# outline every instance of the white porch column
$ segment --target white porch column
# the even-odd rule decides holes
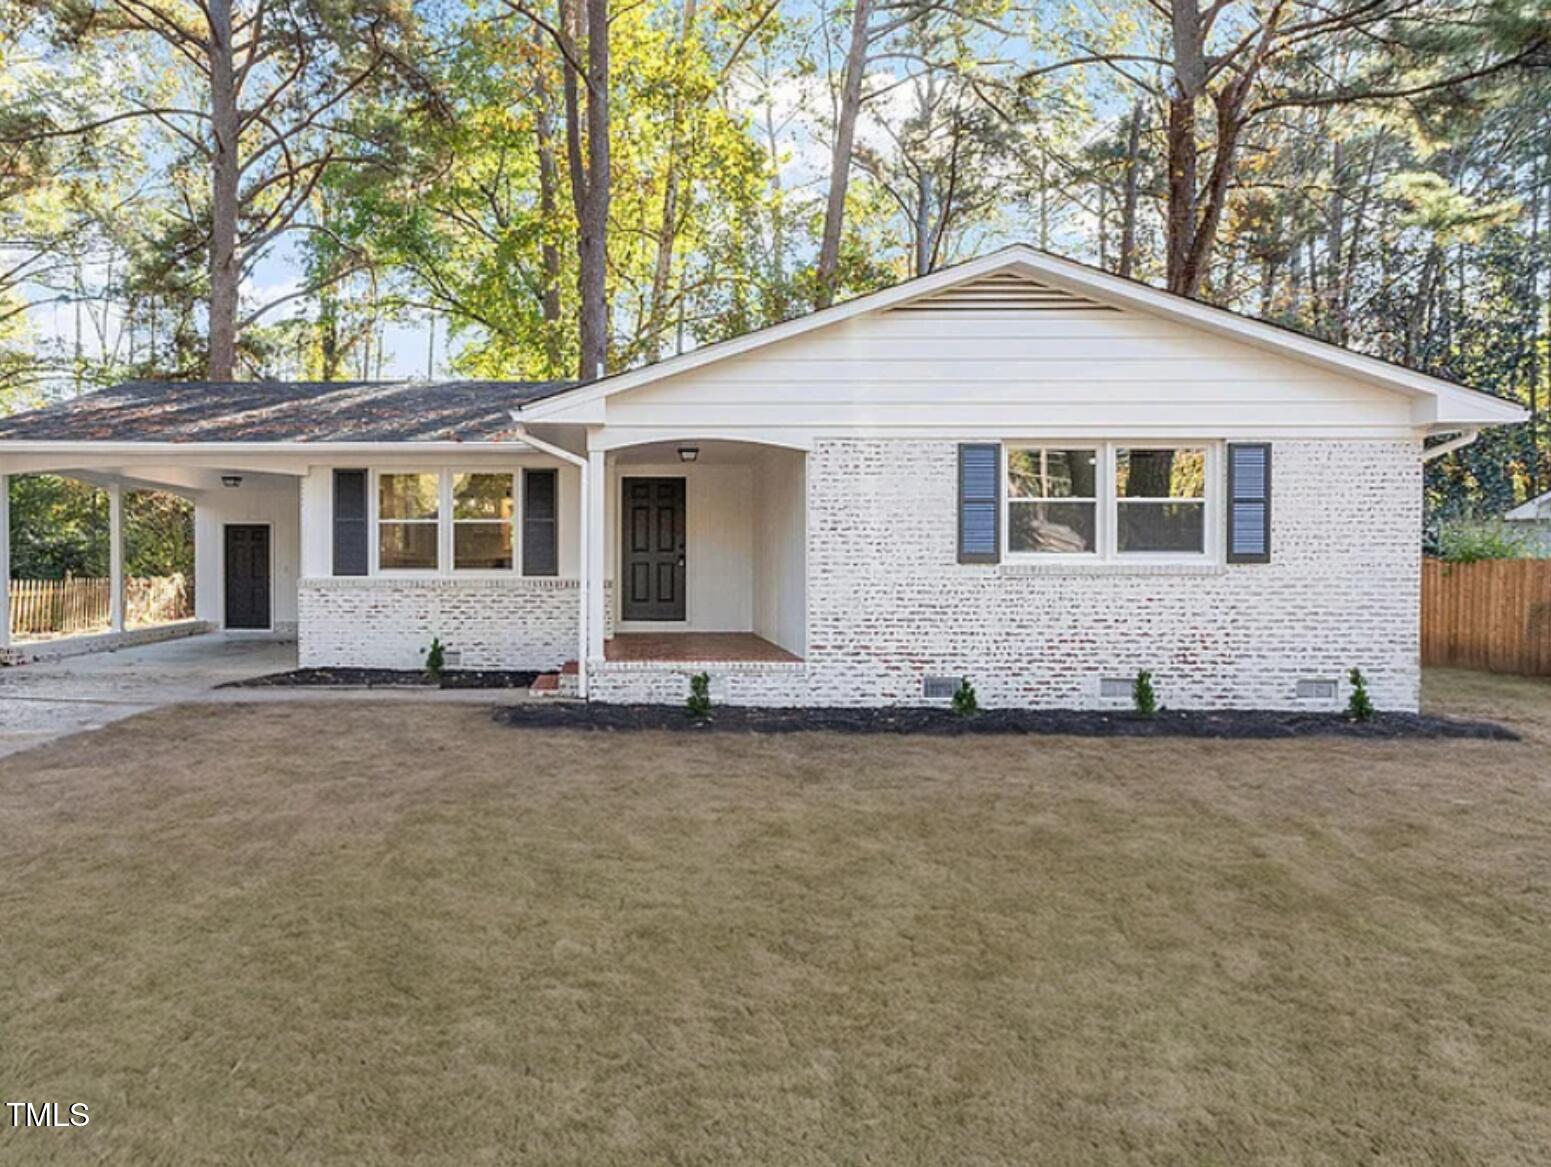
[[[121,484],[115,483],[108,487],[110,554],[110,627],[112,632],[119,633],[124,632],[125,622],[124,549],[122,503],[123,489]]]
[[[10,640],[10,479],[8,475],[0,472],[0,650],[9,648]]]
[[[606,453],[602,450],[589,450],[583,503],[588,509],[584,555],[584,570],[587,583],[588,618],[586,622],[588,637],[587,659],[597,660],[603,658],[606,604],[605,591],[605,539]]]

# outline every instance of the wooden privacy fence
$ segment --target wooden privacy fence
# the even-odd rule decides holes
[[[13,639],[43,638],[101,632],[109,629],[111,616],[111,584],[108,578],[68,578],[61,580],[11,580],[9,585],[10,607],[10,632]],[[185,576],[179,573],[162,577],[129,578],[125,580],[125,626],[136,627],[192,618],[192,595]]]
[[[1466,564],[1454,564],[1428,558],[1424,562],[1422,596],[1422,664],[1473,668],[1502,673],[1551,675],[1551,559],[1490,560]]]

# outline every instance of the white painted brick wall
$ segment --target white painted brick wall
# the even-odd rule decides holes
[[[691,677],[704,671],[710,678],[710,694],[714,705],[776,707],[809,704],[806,668],[801,662],[735,662],[715,661],[656,664],[648,662],[593,662],[589,667],[589,698],[601,702],[623,704],[683,704],[689,696]]]
[[[472,668],[553,670],[577,655],[579,581],[560,579],[357,578],[304,578],[299,585],[298,657],[301,667],[339,667],[419,668],[432,638],[439,637],[450,651],[460,654],[456,667]]]
[[[1122,574],[1102,570],[1079,574],[1010,565],[961,565],[956,562],[956,442],[905,440],[835,440],[818,443],[809,460],[807,704],[919,703],[924,674],[970,675],[984,706],[1098,706],[1098,678],[1151,669],[1161,703],[1175,708],[1299,708],[1294,692],[1299,678],[1341,678],[1353,664],[1363,669],[1378,707],[1413,711],[1418,703],[1421,486],[1420,445],[1409,441],[1274,441],[1272,562],[1181,573],[1159,566]]]
[[[1421,486],[1420,445],[1414,442],[1275,441],[1272,563],[1186,569],[1149,566],[1079,571],[1015,565],[961,565],[956,562],[956,442],[846,439],[819,441],[808,462],[808,660],[800,667],[706,666],[724,704],[859,705],[920,703],[924,675],[970,675],[985,706],[1099,707],[1098,680],[1149,668],[1161,703],[1176,708],[1295,708],[1298,679],[1339,679],[1344,703],[1346,669],[1362,667],[1379,708],[1414,711],[1418,703]],[[576,581],[305,579],[300,588],[300,663],[412,668],[434,634],[461,654],[464,667],[551,669],[575,656]],[[680,703],[695,665],[644,667],[618,662],[591,669],[594,700]]]

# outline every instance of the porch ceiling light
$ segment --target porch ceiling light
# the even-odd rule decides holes
[[[229,488],[237,488],[241,486],[243,479],[241,475],[235,474],[226,474],[221,476],[220,480],[223,486]]]
[[[678,447],[678,456],[681,461],[687,463],[694,462],[698,459],[699,449],[697,446],[686,445]]]

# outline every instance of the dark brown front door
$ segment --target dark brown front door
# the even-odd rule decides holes
[[[229,629],[270,629],[270,531],[266,525],[226,525],[224,538],[225,614],[225,627]]]
[[[683,621],[686,617],[685,597],[686,563],[686,505],[685,480],[681,478],[623,478],[622,542],[622,620]]]

